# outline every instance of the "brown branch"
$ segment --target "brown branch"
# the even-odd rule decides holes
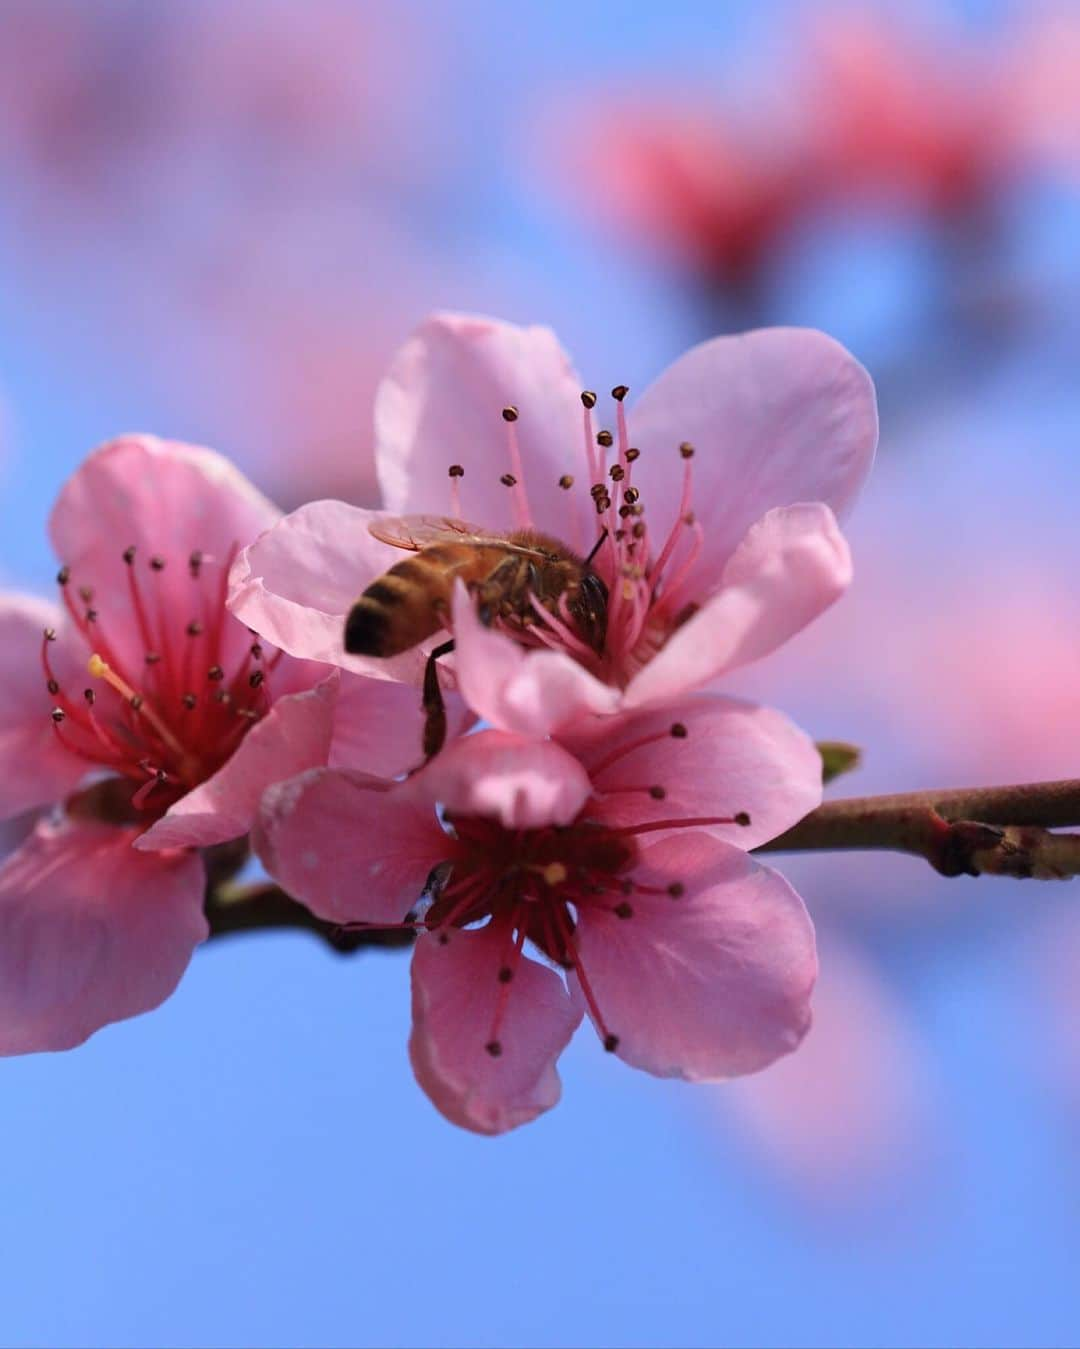
[[[756,851],[889,850],[921,856],[945,876],[993,874],[1042,879],[1060,879],[1080,874],[1080,835],[1049,833],[1054,828],[1080,825],[1080,779],[999,787],[929,791],[836,800],[824,804],[791,829]]]
[[[319,918],[272,883],[238,887],[224,887],[206,898],[205,911],[210,927],[210,938],[215,939],[248,932],[275,929],[289,929],[309,932],[325,941],[336,953],[348,954],[362,948],[379,947],[410,947],[415,937],[411,931],[396,929],[347,929]]]

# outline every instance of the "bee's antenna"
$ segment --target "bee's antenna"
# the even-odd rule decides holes
[[[589,566],[595,558],[608,536],[609,532],[606,526],[583,563],[585,566]]]

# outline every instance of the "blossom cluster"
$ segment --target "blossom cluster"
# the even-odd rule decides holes
[[[498,1133],[533,1119],[559,1099],[556,1059],[586,1015],[607,1051],[654,1074],[706,1081],[757,1071],[797,1047],[807,1031],[817,964],[812,923],[797,893],[750,852],[796,823],[821,800],[821,760],[811,739],[779,712],[715,691],[715,682],[791,638],[846,589],[852,567],[837,521],[866,479],[876,444],[875,396],[868,375],[840,345],[814,330],[774,329],[709,340],[678,359],[631,408],[623,385],[606,401],[584,387],[551,332],[467,316],[430,318],[397,355],[376,399],[375,446],[384,510],[318,500],[283,516],[218,453],[139,434],[96,449],[62,489],[49,524],[60,567],[56,603],[10,595],[1,599],[0,814],[37,812],[35,828],[0,868],[0,1054],[72,1048],[105,1024],[152,1009],[172,992],[208,928],[204,908],[223,850],[244,839],[283,890],[332,924],[413,930],[411,1060],[419,1083],[447,1118],[477,1132]],[[355,641],[360,596],[392,628],[398,609],[427,619],[395,644]],[[528,561],[512,600],[492,577],[506,557]],[[556,557],[573,582],[547,594],[542,569]],[[587,623],[575,594],[593,596]],[[445,719],[430,738],[433,703]]]

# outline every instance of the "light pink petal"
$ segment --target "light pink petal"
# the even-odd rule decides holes
[[[585,905],[579,915],[579,954],[607,1032],[618,1036],[617,1053],[630,1064],[655,1074],[694,1081],[726,1078],[759,1070],[797,1047],[810,1025],[809,1001],[817,971],[813,926],[800,898],[781,875],[757,864],[743,852],[705,834],[695,832],[667,838],[647,849],[633,875],[635,884],[665,888],[675,881],[686,887],[682,896],[633,894],[629,919]]]
[[[89,765],[62,747],[49,714],[56,701],[48,691],[40,657],[45,627],[64,628],[55,607],[27,596],[5,595],[0,602],[0,819],[58,800],[77,784]],[[51,644],[50,657],[60,656],[60,641]],[[80,697],[84,679],[73,692]],[[69,673],[55,665],[58,677]],[[66,667],[76,663],[68,659]]]
[[[288,515],[241,552],[230,576],[229,608],[245,624],[278,647],[295,656],[339,666],[380,679],[399,679],[419,684],[424,659],[419,650],[388,660],[346,655],[342,644],[346,614],[368,584],[407,554],[375,539],[367,527],[380,514],[334,500],[309,503]]]
[[[627,706],[638,706],[706,685],[725,672],[765,656],[788,640],[839,598],[850,583],[852,572],[850,551],[831,510],[818,502],[775,509],[751,528],[726,565],[717,593],[667,641],[660,653],[631,681],[626,694]]]
[[[93,607],[99,611],[101,628],[115,654],[130,668],[139,669],[145,652],[129,591],[129,570],[121,555],[130,544],[136,546],[135,572],[144,588],[150,614],[164,613],[181,630],[186,620],[203,617],[201,606],[205,596],[221,602],[226,568],[234,551],[248,544],[279,518],[280,512],[248,482],[232,464],[214,451],[144,435],[131,435],[112,440],[93,452],[62,488],[49,520],[50,536],[59,559],[71,568],[71,586],[93,588]],[[221,663],[230,666],[248,637],[239,627],[221,656]],[[187,563],[195,549],[205,555],[199,582],[192,580]],[[163,571],[151,571],[148,562],[155,554],[166,561]]]
[[[675,819],[750,815],[750,825],[713,825],[708,831],[747,851],[780,834],[820,803],[822,796],[821,758],[812,740],[782,714],[770,708],[738,700],[706,695],[693,695],[655,708],[586,722],[556,737],[589,772],[597,798],[589,813],[613,825]],[[663,799],[654,799],[652,788],[662,788]],[[685,736],[672,736],[672,726],[685,731]]]
[[[454,667],[459,689],[468,705],[482,718],[498,728],[540,738],[587,715],[612,713],[620,703],[619,691],[602,683],[565,653],[549,650],[525,650],[507,636],[484,627],[463,583],[455,586],[453,610],[455,644]]]
[[[402,347],[377,394],[375,413],[377,469],[387,507],[392,512],[455,514],[492,528],[514,527],[511,491],[499,481],[502,475],[515,470],[507,449],[507,428],[500,411],[510,404],[520,409],[516,428],[523,468],[522,477],[537,526],[548,531],[563,527],[567,502],[557,480],[567,472],[584,476],[581,383],[552,331],[542,327],[521,327],[481,317],[442,313],[428,319]],[[455,463],[463,468],[460,512],[452,512],[448,468]]]
[[[422,791],[452,814],[498,819],[506,829],[528,829],[567,825],[576,818],[592,791],[588,776],[576,759],[552,741],[537,741],[499,731],[485,731],[457,740],[445,748],[412,781],[417,791]]]
[[[204,869],[199,856],[190,852],[147,855],[130,847],[136,831],[101,824],[64,822],[43,824],[0,868],[0,1055],[74,1048],[102,1026],[153,1009],[173,992],[197,945],[208,936],[203,910]]]
[[[700,594],[707,594],[751,525],[773,508],[808,501],[823,501],[841,515],[851,505],[870,469],[877,440],[877,418],[873,385],[867,373],[838,342],[814,330],[777,328],[712,339],[684,354],[647,389],[630,414],[630,439],[642,451],[633,471],[654,532],[660,523],[666,529],[676,513],[681,479],[680,442],[695,446],[692,508],[704,531],[705,549],[695,575]]]
[[[268,714],[249,731],[234,754],[218,772],[188,793],[138,839],[136,846],[147,851],[186,846],[203,847],[241,837],[252,828],[263,793],[268,787],[309,769],[326,765],[330,748],[339,677],[337,671],[311,690],[278,698]]]
[[[450,842],[439,826],[429,800],[406,783],[394,785],[359,772],[313,769],[266,791],[253,838],[255,849],[270,875],[320,917],[336,922],[399,923],[420,897],[432,868],[450,854]]]
[[[412,685],[372,679],[343,672],[335,712],[329,763],[330,767],[353,768],[381,777],[397,777],[417,767],[422,761],[423,714],[420,690]],[[444,700],[447,716],[448,738],[453,738],[465,732],[475,719],[458,694],[444,689]]]
[[[557,1103],[562,1091],[555,1064],[581,1019],[557,973],[524,956],[517,964],[510,984],[502,984],[497,975],[506,964],[509,947],[504,928],[490,923],[483,929],[421,935],[412,962],[413,1028],[408,1049],[417,1080],[440,1112],[455,1124],[482,1134],[498,1134],[528,1122]],[[502,1051],[496,1058],[484,1048],[491,1040],[499,996],[507,996],[497,1038]]]

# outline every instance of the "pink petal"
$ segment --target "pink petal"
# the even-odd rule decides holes
[[[202,910],[204,871],[199,855],[187,852],[147,855],[130,847],[136,831],[97,823],[40,823],[31,838],[0,866],[0,1054],[13,1054],[65,1049],[77,1046],[102,1026],[153,1009],[173,992],[196,947],[208,934]]]
[[[716,594],[670,638],[657,656],[631,681],[626,694],[627,706],[637,706],[706,685],[727,671],[767,655],[798,632],[836,600],[851,582],[851,553],[830,508],[819,503],[777,508],[752,527],[728,561]]]
[[[367,585],[406,554],[373,538],[367,526],[380,514],[335,501],[319,501],[300,507],[241,551],[230,576],[229,607],[243,623],[291,655],[340,666],[378,678],[420,683],[424,658],[418,650],[390,660],[346,655],[342,646],[346,614]]]
[[[253,839],[255,849],[270,875],[320,917],[336,922],[399,923],[422,894],[431,869],[450,854],[451,842],[439,826],[429,800],[414,790],[411,782],[395,785],[362,773],[315,768],[266,791]]]
[[[278,698],[268,714],[250,730],[230,759],[217,773],[188,793],[138,839],[136,848],[155,850],[187,846],[203,847],[241,837],[252,828],[264,790],[273,784],[293,777],[307,769],[326,765],[329,754],[339,677],[337,672],[311,690]]]
[[[199,593],[188,572],[187,560],[194,549],[206,556],[202,587],[220,595],[217,567],[226,565],[231,555],[275,522],[281,513],[248,482],[233,465],[213,451],[143,434],[114,439],[92,453],[62,488],[49,520],[50,535],[58,557],[71,568],[73,587],[90,586],[112,649],[129,668],[140,668],[146,645],[139,636],[128,588],[128,569],[121,556],[125,548],[134,544],[139,578],[145,580],[150,610],[170,615],[178,625],[199,614]],[[222,652],[222,664],[231,664],[248,636],[237,628],[234,651]],[[168,562],[163,572],[150,573],[146,564],[156,554]]]
[[[343,672],[335,712],[329,763],[330,767],[355,768],[379,777],[397,777],[420,765],[422,758],[423,715],[420,690],[412,685],[372,679]],[[457,694],[443,688],[449,740],[464,733],[476,719]]]
[[[418,1081],[439,1111],[455,1124],[482,1134],[498,1134],[528,1122],[558,1103],[562,1088],[554,1065],[581,1020],[558,974],[524,956],[517,963],[511,984],[500,983],[498,970],[507,965],[508,943],[503,926],[491,923],[481,929],[421,935],[412,962],[413,1028],[408,1051]],[[507,997],[497,1037],[502,1052],[495,1058],[484,1048],[491,1040],[499,995]]]
[[[597,797],[590,814],[614,826],[655,820],[750,815],[750,825],[714,825],[707,831],[746,851],[782,833],[820,803],[822,796],[821,758],[811,739],[782,714],[770,708],[729,698],[697,694],[648,710],[587,722],[556,737],[587,769]],[[673,724],[686,731],[685,738],[670,735]],[[652,787],[663,788],[662,800],[649,795]]]
[[[776,328],[711,339],[683,355],[646,390],[630,415],[630,440],[643,451],[633,471],[650,519],[667,526],[677,509],[682,471],[676,448],[684,441],[695,446],[693,509],[704,530],[705,550],[695,575],[701,595],[709,591],[751,525],[773,508],[808,501],[823,501],[841,515],[851,505],[871,467],[877,439],[877,418],[873,385],[865,370],[836,341],[814,330]]]
[[[391,512],[452,514],[448,468],[455,463],[463,467],[460,515],[492,528],[511,528],[515,523],[510,490],[499,482],[502,475],[516,469],[509,458],[506,426],[501,417],[503,407],[516,405],[520,415],[515,427],[524,468],[523,479],[536,525],[547,530],[561,526],[566,512],[565,494],[557,485],[561,474],[581,472],[583,465],[581,383],[552,331],[541,327],[523,328],[486,318],[456,314],[438,314],[426,320],[400,350],[375,399],[376,462],[386,504]]]
[[[4,693],[0,701],[0,818],[7,818],[34,807],[57,801],[78,783],[89,766],[62,746],[49,715],[56,699],[48,692],[41,661],[44,628],[64,628],[55,607],[27,596],[7,595],[0,598],[0,682]],[[50,657],[56,659],[61,655],[59,641],[51,644]],[[74,691],[81,696],[83,679]]]
[[[457,740],[439,753],[412,782],[417,790],[427,793],[430,800],[439,802],[451,814],[499,819],[505,829],[527,829],[569,825],[577,816],[592,792],[588,776],[576,759],[552,741],[536,741],[499,731],[485,731]]]
[[[633,877],[636,884],[665,888],[675,881],[686,887],[683,896],[634,894],[629,919],[585,905],[579,915],[578,941],[581,961],[607,1031],[618,1037],[617,1053],[630,1064],[660,1076],[674,1076],[693,1081],[725,1078],[759,1070],[797,1047],[810,1025],[809,1000],[817,972],[813,926],[799,896],[779,874],[759,865],[741,851],[701,832],[666,839],[645,850]]]
[[[556,651],[526,650],[505,635],[482,626],[475,605],[462,583],[455,585],[453,608],[455,648],[454,667],[459,689],[469,706],[481,717],[497,728],[537,737],[545,736],[588,715],[614,712],[620,703],[619,691],[602,683],[566,654]]]

